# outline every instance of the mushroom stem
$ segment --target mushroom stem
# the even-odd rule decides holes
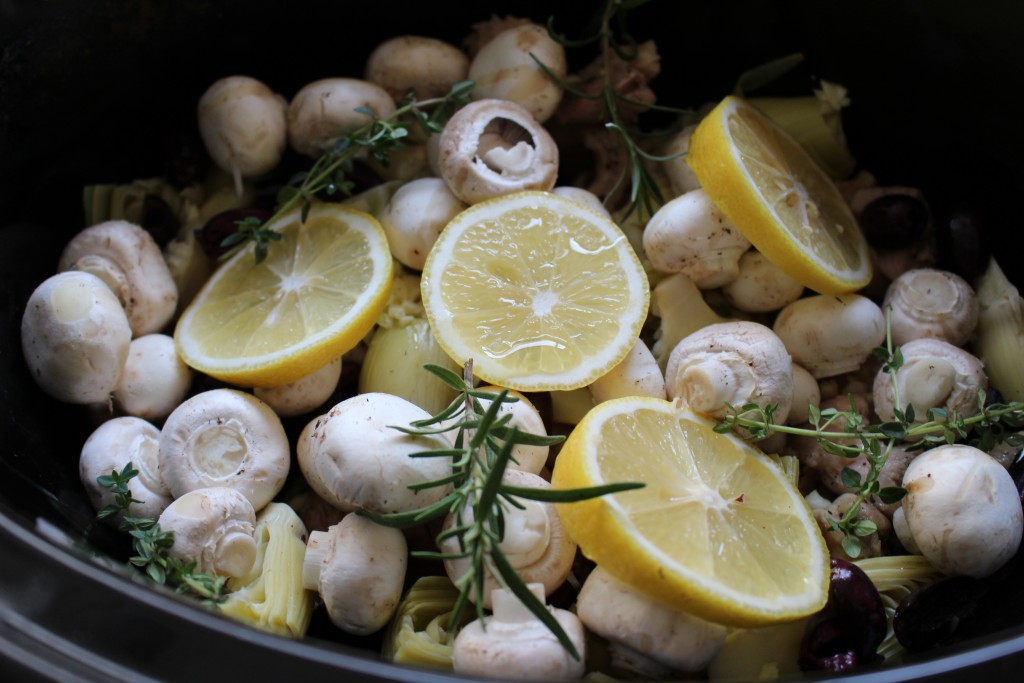
[[[305,589],[315,591],[319,590],[320,576],[324,560],[328,553],[330,545],[329,534],[324,531],[312,531],[309,535],[304,558],[302,582]]]
[[[704,413],[711,413],[743,391],[739,387],[751,387],[755,381],[747,368],[742,359],[732,355],[720,354],[718,358],[709,359],[701,364],[688,366],[680,376],[680,383],[683,389],[682,395],[687,404],[696,411]]]

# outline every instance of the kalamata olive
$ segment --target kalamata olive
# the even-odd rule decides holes
[[[168,203],[156,195],[146,194],[143,201],[140,224],[154,239],[159,246],[163,247],[176,236],[181,225],[180,220]]]
[[[989,591],[990,585],[986,582],[966,576],[956,576],[942,579],[917,590],[902,601],[895,611],[893,618],[894,635],[907,650],[918,651],[930,649],[947,643],[963,621],[969,619],[976,610],[980,599]]]
[[[817,621],[810,627],[801,644],[799,663],[802,670],[824,670],[839,672],[881,661],[877,649],[886,636],[888,625],[883,602],[879,593],[864,571],[854,564],[834,557],[831,561],[831,574],[828,603]]]
[[[247,207],[224,211],[210,218],[204,226],[196,230],[196,237],[204,251],[210,258],[217,259],[231,248],[225,247],[221,244],[224,239],[237,231],[238,227],[237,223],[250,217],[258,218],[261,222],[267,220],[272,215],[269,210],[258,207]]]
[[[899,249],[908,247],[914,244],[924,236],[929,220],[929,210],[925,203],[914,196],[900,193],[884,195],[875,199],[866,205],[859,216],[859,222],[866,238],[871,245],[880,249]]]

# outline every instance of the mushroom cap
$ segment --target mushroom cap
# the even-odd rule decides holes
[[[977,324],[979,312],[979,304],[973,288],[961,277],[951,272],[932,268],[915,268],[904,273],[890,283],[881,307],[891,306],[891,331],[893,344],[901,346],[912,340],[920,338],[936,338],[961,347],[968,341]]]
[[[76,270],[89,272],[102,279],[117,297],[127,316],[134,337],[161,331],[173,317],[177,306],[177,286],[160,249],[152,235],[140,226],[123,220],[111,220],[88,227],[75,235],[63,249],[58,265],[59,271]]]
[[[1002,465],[982,451],[967,445],[954,444],[941,446],[923,453],[911,462],[903,476],[903,487],[908,491],[902,502],[904,518],[914,542],[923,554],[934,566],[945,574],[979,577],[989,576],[1014,556],[1021,542],[1024,520],[1019,493],[1011,475]]]
[[[790,410],[793,393],[792,361],[782,341],[767,326],[747,321],[734,321],[708,325],[682,339],[671,352],[666,367],[666,388],[669,399],[679,398],[696,412],[722,419],[728,412],[728,404],[740,406],[751,401],[761,406],[775,405],[775,419],[784,422]]]
[[[220,79],[211,84],[199,99],[197,113],[200,133],[209,155],[217,166],[232,175],[236,172],[245,177],[256,177],[271,171],[280,161],[287,144],[286,101],[257,79],[246,76],[237,75]]]
[[[856,370],[885,339],[885,317],[880,307],[869,298],[857,294],[813,295],[799,299],[786,306],[778,313],[772,329],[784,343],[794,362],[800,364],[818,379],[835,376]]]
[[[360,108],[371,109],[379,119],[388,119],[395,112],[395,101],[382,87],[368,81],[354,78],[324,78],[305,85],[294,96],[287,108],[287,132],[289,144],[298,153],[314,158],[334,145],[338,138],[371,122],[371,117],[356,110]]]
[[[409,181],[397,189],[380,214],[380,222],[385,231],[393,256],[404,265],[415,270],[422,270],[429,252],[440,233],[449,221],[468,206],[453,194],[442,179],[431,177]]]
[[[412,422],[430,417],[429,413],[403,398],[379,392],[370,392],[351,397],[337,404],[326,413],[309,422],[300,435],[296,446],[297,460],[305,479],[318,495],[341,510],[350,511],[362,508],[383,513],[407,511],[432,504],[447,495],[448,488],[441,486],[414,491],[408,485],[439,479],[451,475],[451,459],[444,457],[414,458],[411,454],[430,450],[450,448],[450,443],[443,434],[421,436],[405,434],[395,427],[406,427]]]
[[[528,190],[550,191],[556,185],[559,156],[556,142],[528,110],[513,102],[496,99],[483,99],[472,102],[458,110],[448,121],[439,138],[437,163],[440,175],[456,197],[469,204],[517,191]]]
[[[129,345],[128,354],[120,381],[112,394],[116,403],[127,414],[153,421],[163,420],[185,399],[190,389],[194,372],[177,354],[173,338],[167,334],[152,333],[133,339]]]
[[[978,389],[987,389],[988,381],[982,362],[970,353],[946,341],[929,338],[921,338],[905,343],[900,349],[903,359],[902,365],[896,372],[896,379],[903,410],[908,404],[913,405],[916,421],[924,421],[930,408],[945,408],[949,413],[967,417],[978,413]],[[892,375],[881,368],[875,376],[873,387],[874,410],[882,421],[895,419],[894,395]]]
[[[590,384],[589,388],[595,403],[626,396],[650,396],[660,398],[666,398],[666,389],[665,378],[653,353],[643,340],[637,339],[629,354],[607,373]]]
[[[35,289],[26,304],[21,326],[22,349],[30,373],[42,390],[57,400],[81,404],[106,402],[119,382],[128,352],[132,334],[124,309],[104,282],[94,275],[81,271],[66,271],[49,277]]]
[[[327,401],[336,389],[340,379],[342,368],[342,358],[339,357],[309,374],[287,384],[273,387],[255,387],[252,394],[266,403],[281,417],[291,417],[307,413],[320,407]]]
[[[726,627],[669,607],[640,593],[614,577],[598,566],[589,574],[578,595],[576,612],[587,629],[611,641],[625,645],[662,664],[681,671],[697,671],[706,667],[723,645],[727,631]]]
[[[143,419],[131,416],[114,417],[103,423],[92,432],[83,445],[79,460],[79,474],[93,507],[97,510],[115,503],[114,495],[108,488],[100,486],[97,481],[98,477],[109,475],[115,470],[119,472],[130,462],[139,473],[127,483],[132,497],[137,500],[128,507],[132,516],[157,518],[173,499],[170,492],[160,476],[158,467],[159,431],[155,426]]]
[[[515,390],[508,390],[508,397],[518,400],[502,403],[498,410],[497,418],[512,415],[506,426],[517,428],[520,432],[543,436],[548,434],[544,421],[535,405],[523,394]],[[508,463],[508,470],[517,470],[539,475],[547,463],[550,450],[549,446],[540,446],[521,444],[515,444],[512,451],[511,459]],[[492,385],[476,387],[476,391],[488,392],[497,396],[504,388]],[[485,412],[493,401],[483,398],[478,398],[482,408]],[[453,444],[458,431],[454,429],[445,433]],[[457,417],[445,424],[454,425],[459,418]]]
[[[192,490],[213,487],[227,487],[237,490],[247,498],[255,510],[260,510],[276,496],[283,486],[290,467],[290,445],[281,421],[269,406],[251,394],[232,389],[220,388],[199,393],[183,402],[168,417],[161,432],[159,457],[161,474],[175,497],[179,497]]]
[[[470,61],[468,56],[456,46],[435,38],[412,35],[402,35],[385,40],[374,48],[367,60],[365,72],[366,79],[384,89],[398,103],[410,92],[419,100],[445,96],[456,83],[467,79]]]
[[[245,575],[252,567],[257,555],[257,545],[254,538],[256,513],[248,499],[236,490],[224,487],[210,487],[190,491],[174,500],[159,516],[158,521],[161,530],[172,532],[174,541],[168,553],[185,561],[195,560],[197,571],[222,576],[239,577]]]
[[[736,278],[722,286],[722,291],[729,303],[739,310],[750,312],[771,312],[779,310],[800,298],[804,291],[804,286],[772,263],[760,251],[750,250],[741,255],[738,264],[738,272]]]

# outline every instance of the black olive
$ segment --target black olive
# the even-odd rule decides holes
[[[948,643],[960,624],[971,617],[977,609],[979,600],[987,593],[990,587],[986,582],[964,576],[956,576],[943,579],[917,590],[902,601],[895,611],[893,618],[894,633],[901,645],[912,651],[926,650]]]
[[[924,236],[929,222],[929,209],[925,203],[912,195],[899,193],[884,195],[875,199],[865,206],[859,217],[859,222],[866,238],[872,246],[885,250],[899,249],[912,246]]]

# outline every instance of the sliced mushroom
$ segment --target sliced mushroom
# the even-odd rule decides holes
[[[224,487],[194,489],[175,499],[158,518],[160,528],[173,534],[173,544],[168,552],[173,556],[187,562],[195,560],[197,571],[222,576],[243,577],[251,568],[256,559],[258,548],[253,535],[255,530],[255,512],[249,500],[236,490]]]

